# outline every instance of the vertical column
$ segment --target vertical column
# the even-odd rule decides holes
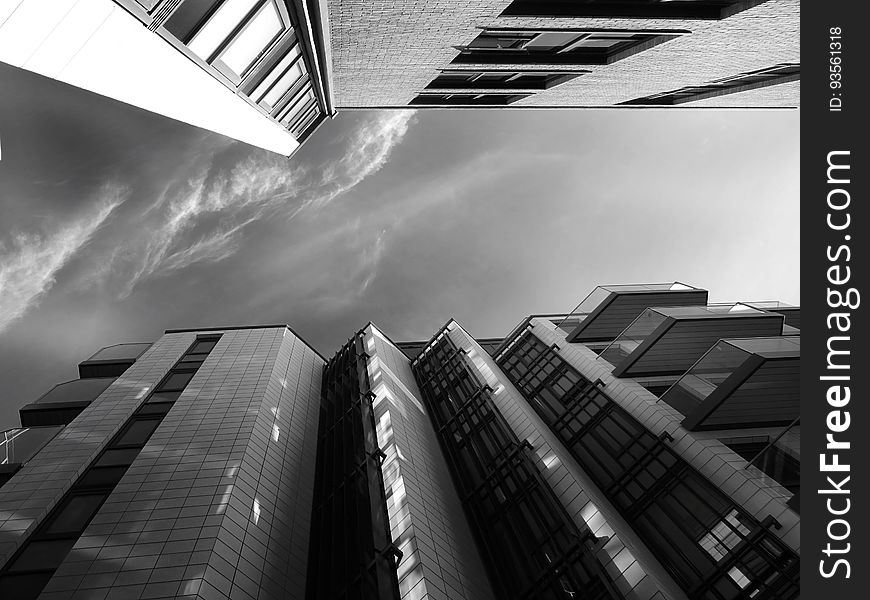
[[[423,404],[407,357],[372,324],[363,329],[369,377],[375,397],[373,404],[379,445],[386,455],[383,468],[391,535],[403,556],[398,566],[399,589],[402,598],[429,600],[448,598],[452,600],[488,600],[494,597],[479,555],[429,417]]]

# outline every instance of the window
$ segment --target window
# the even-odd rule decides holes
[[[57,568],[75,543],[75,539],[62,539],[58,540],[51,540],[32,542],[10,567],[10,572],[40,570],[48,567]]]
[[[409,103],[413,105],[457,106],[494,106],[507,105],[530,95],[531,94],[420,94]]]
[[[778,598],[796,598],[799,558],[770,529],[773,520],[760,522],[743,511],[727,496],[674,452],[661,437],[655,436],[596,385],[581,375],[556,352],[527,330],[510,345],[497,361],[502,370],[592,479],[691,598],[730,600],[755,597]]]
[[[446,337],[442,337],[416,359],[412,367],[417,382],[473,530],[482,543],[480,549],[489,569],[499,597],[524,598],[573,598],[577,589],[586,600],[614,599],[621,597],[591,547],[597,540],[588,528],[580,527],[571,519],[537,467],[534,456],[527,444],[522,444],[495,407],[490,390],[478,377],[468,358]]]
[[[467,46],[460,48],[461,54],[454,59],[452,63],[517,64],[609,64],[637,52],[666,41],[684,32],[645,32],[612,30],[580,31],[553,30],[543,31],[512,30],[484,30]]]
[[[77,534],[82,531],[108,495],[104,493],[73,495],[67,498],[60,508],[51,518],[45,530],[45,534]]]
[[[232,82],[238,84],[257,60],[263,56],[289,27],[289,19],[284,8],[274,0],[226,0],[212,13],[192,37],[187,45],[192,52],[208,63],[213,65]],[[173,31],[172,24],[167,22],[167,29]]]
[[[537,89],[541,90],[550,88],[575,78],[586,72],[545,72],[491,71],[484,72],[476,71],[445,71],[428,85],[426,89],[479,89],[483,90],[514,89]]]
[[[175,391],[184,389],[194,375],[196,371],[183,371],[181,372],[173,372],[162,382],[158,388],[161,391]]]
[[[620,103],[626,105],[665,106],[682,104],[730,94],[742,92],[800,80],[800,64],[780,64],[774,66],[717,80],[698,86],[689,86]]]
[[[138,419],[134,420],[128,425],[115,442],[116,446],[143,446],[150,436],[160,423],[159,419],[150,418],[148,419]]]
[[[765,0],[583,0],[515,0],[503,11],[502,16],[576,17],[612,17],[706,19],[716,20],[723,19],[747,9],[762,4]]]

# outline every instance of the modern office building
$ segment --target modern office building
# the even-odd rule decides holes
[[[270,598],[411,600],[578,599],[685,600],[791,599],[799,597],[799,308],[773,302],[708,304],[707,291],[679,283],[598,287],[570,313],[529,316],[503,338],[477,339],[451,318],[429,341],[396,343],[370,322],[327,360],[285,325],[168,331],[153,344],[124,344],[102,349],[79,365],[79,379],[57,386],[20,410],[22,426],[4,433],[0,506],[0,598],[85,598]]]
[[[8,0],[0,5],[0,61],[285,155],[291,155],[325,118],[345,109],[469,107],[718,107],[783,108],[799,106],[799,0],[456,0],[451,2],[312,0],[51,0]]]
[[[0,61],[260,147],[290,156],[323,119],[335,112],[325,82],[324,45],[318,3],[305,0],[123,0],[7,0],[0,5]]]

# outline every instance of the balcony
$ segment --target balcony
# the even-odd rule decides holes
[[[683,426],[691,430],[731,429],[750,427],[764,427],[788,425],[800,415],[800,337],[778,337],[722,339],[707,352],[661,397],[661,401],[673,407],[685,416]]]
[[[599,356],[614,365],[613,376],[620,377],[682,375],[721,338],[763,337],[780,336],[783,332],[783,315],[758,309],[742,303],[699,306],[676,306],[646,308]]]
[[[582,301],[572,312],[570,317],[577,320],[577,325],[567,337],[568,342],[593,342],[613,340],[647,308],[653,306],[680,306],[707,305],[708,291],[678,282],[671,283],[615,285],[599,286]]]

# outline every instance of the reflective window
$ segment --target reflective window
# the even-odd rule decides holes
[[[127,471],[127,466],[119,466],[115,467],[93,467],[87,471],[77,484],[83,487],[114,487]]]
[[[140,448],[131,448],[127,449],[112,449],[105,451],[94,465],[99,467],[106,466],[129,466],[133,462],[140,452]]]
[[[158,390],[165,391],[182,390],[187,385],[194,375],[194,370],[189,372],[174,372],[169,375],[160,386]]]
[[[49,534],[63,534],[80,533],[90,520],[107,496],[106,493],[71,495],[61,507],[58,512],[54,514],[45,530]]]
[[[114,444],[118,446],[143,446],[148,439],[160,423],[159,419],[138,419],[130,423]]]

